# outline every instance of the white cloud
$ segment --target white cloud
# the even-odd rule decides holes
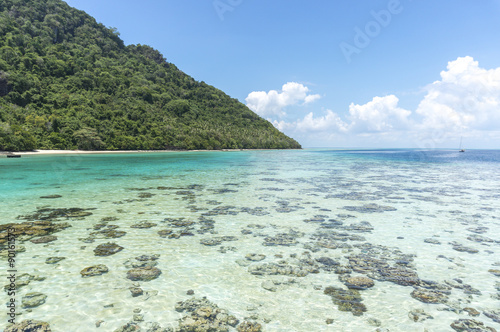
[[[296,129],[303,132],[327,131],[342,132],[346,132],[348,129],[348,125],[343,121],[342,121],[338,115],[330,110],[327,110],[326,115],[314,118],[313,112],[311,112],[302,119],[297,121],[295,124]]]
[[[294,122],[274,121],[275,127],[281,130],[292,129],[302,132],[311,132],[326,131],[334,133],[360,133],[385,132],[403,129],[408,126],[411,112],[398,107],[398,98],[393,95],[382,97],[376,97],[371,101],[362,105],[352,103],[349,107],[349,117],[350,122],[343,121],[339,115],[331,110],[327,110],[325,115],[315,117],[313,112],[308,113],[305,117]]]
[[[261,91],[256,91],[249,93],[246,99],[245,98],[248,107],[253,111],[262,116],[277,116],[281,117],[286,114],[284,110],[285,106],[296,105],[301,103],[306,104],[313,102],[321,97],[316,94],[308,94],[310,89],[300,83],[292,82],[288,82],[282,86],[281,92],[274,90],[270,90],[269,92]]]
[[[500,126],[500,68],[488,70],[479,67],[478,62],[471,57],[467,56],[448,63],[447,70],[441,72],[441,80],[426,86],[427,93],[415,111],[424,118],[419,128],[426,130],[443,130],[459,132],[466,130],[498,130]]]
[[[364,104],[351,103],[346,110],[337,113],[328,109],[321,114],[311,111],[303,117],[290,121],[283,121],[284,106],[300,103],[305,104],[320,97],[316,95],[308,95],[308,88],[300,84],[291,82],[284,85],[281,92],[274,91],[264,92],[252,92],[247,99],[248,105],[262,115],[267,115],[275,127],[300,141],[306,141],[311,146],[340,146],[340,142],[346,146],[413,146],[424,147],[453,146],[463,134],[465,140],[481,142],[481,146],[491,146],[500,135],[500,68],[484,69],[472,57],[466,56],[449,62],[447,68],[440,73],[441,79],[426,86],[424,90],[425,94],[414,112],[400,107],[399,100],[395,95],[379,96]]]
[[[283,132],[287,130],[292,129],[295,127],[295,123],[292,123],[286,122],[282,120],[280,121],[268,119],[273,125],[274,127]]]
[[[393,95],[382,97],[375,97],[369,102],[363,105],[359,105],[351,103],[349,107],[350,121],[351,119],[350,130],[354,132],[380,132],[391,131],[397,129],[402,129],[407,128],[409,121],[408,119],[411,114],[411,112],[398,107],[399,99]]]
[[[315,95],[308,95],[304,98],[304,102],[305,104],[313,102],[316,100],[320,99],[322,97],[318,94],[313,94]]]

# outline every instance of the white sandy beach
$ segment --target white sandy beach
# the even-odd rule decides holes
[[[143,150],[117,150],[105,151],[107,150],[99,151],[77,150],[34,150],[32,151],[16,152],[0,151],[0,154],[7,154],[30,155],[55,154],[92,154],[115,153],[124,153],[145,152],[171,152],[174,150],[157,150],[153,151]]]
[[[0,155],[14,154],[19,155],[35,155],[58,154],[100,154],[123,153],[147,153],[170,152],[196,152],[231,151],[248,151],[256,149],[223,149],[221,150],[102,150],[98,151],[80,150],[37,150],[20,152],[0,151]]]

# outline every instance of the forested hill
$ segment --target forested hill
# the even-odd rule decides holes
[[[124,45],[115,29],[106,27],[84,12],[73,8],[59,0],[0,0],[0,150],[67,149],[109,150],[118,149],[211,149],[234,148],[301,148],[298,143],[277,130],[268,122],[249,110],[246,106],[210,85],[195,80],[167,61],[160,52],[146,45]]]

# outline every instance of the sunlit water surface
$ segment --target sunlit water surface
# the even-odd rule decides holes
[[[38,277],[16,293],[18,321],[33,319],[48,322],[54,332],[113,331],[133,319],[135,309],[140,309],[144,320],[137,323],[145,332],[152,321],[164,327],[178,327],[179,319],[189,313],[175,311],[176,303],[194,297],[205,297],[239,319],[259,322],[265,331],[439,331],[453,331],[449,325],[459,319],[473,319],[499,331],[500,324],[483,313],[500,309],[500,277],[490,271],[500,270],[500,151],[477,151],[355,150],[303,150],[295,151],[186,152],[85,155],[24,156],[19,159],[0,158],[0,224],[25,222],[21,216],[32,215],[42,208],[83,208],[92,214],[81,218],[59,218],[55,223],[67,222],[72,226],[54,234],[57,241],[39,244],[18,239],[16,245],[26,248],[16,256],[17,276],[26,273]],[[370,257],[418,275],[418,280],[438,283],[436,288],[447,298],[437,303],[426,303],[410,295],[424,283],[404,285],[369,271],[364,271],[352,261],[352,257]],[[355,314],[340,308],[324,290],[328,287],[347,289],[343,270],[353,276],[368,276],[374,280],[374,286],[358,292],[367,311]],[[127,279],[128,262],[138,256],[158,254],[157,267],[163,272],[156,280],[137,282]],[[127,235],[109,239],[89,234],[98,231],[103,218]],[[299,276],[293,273],[255,273],[265,262],[306,271]],[[31,292],[47,294],[46,303],[30,309],[21,307],[22,297]],[[98,244],[115,242],[125,249],[115,254],[102,257],[93,255]],[[105,264],[110,271],[100,276],[82,278],[80,270],[96,264]],[[246,259],[247,254],[262,254],[266,257],[259,262]],[[145,292],[133,298],[129,289],[139,285]],[[48,257],[66,257],[56,264],[46,264]],[[464,308],[475,308],[481,315],[472,318]],[[161,230],[171,230],[178,238],[158,235]],[[425,311],[416,322],[410,313],[419,309]],[[4,257],[1,269],[4,282],[8,267]],[[209,246],[206,239],[223,238],[222,242]],[[148,228],[131,227],[142,222],[154,223]],[[7,315],[1,314],[0,328],[7,326]],[[7,303],[10,297],[2,291],[1,303]],[[324,265],[329,257],[339,265]],[[39,198],[48,195],[61,195],[57,198]]]

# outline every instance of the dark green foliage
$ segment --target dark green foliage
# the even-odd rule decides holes
[[[96,130],[92,128],[83,128],[73,133],[73,137],[76,142],[78,149],[85,150],[99,150],[104,148],[105,144],[103,143]]]
[[[175,65],[168,63],[160,52],[146,45],[125,45],[114,28],[107,28],[85,13],[70,7],[61,0],[0,0],[0,150],[63,149],[153,149],[300,148],[298,143],[277,130],[269,123],[251,111],[244,105],[215,88],[202,82],[198,82],[178,69]]]

